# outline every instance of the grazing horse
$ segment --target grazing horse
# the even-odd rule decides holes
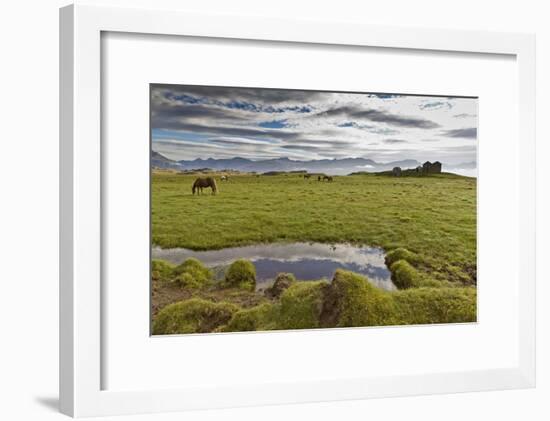
[[[221,177],[221,181],[228,181],[229,179],[229,177],[225,175],[222,175]]]
[[[304,179],[308,179],[312,176],[309,174],[304,174],[303,177]]]
[[[332,176],[328,176],[327,175],[323,176],[323,181],[331,182],[333,181],[333,177]]]
[[[205,187],[210,187],[212,190],[212,194],[216,194],[217,192],[217,186],[215,181],[213,177],[208,177],[204,178],[200,177],[195,180],[192,189],[193,196],[197,191],[197,195],[198,194],[202,193],[202,189]]]

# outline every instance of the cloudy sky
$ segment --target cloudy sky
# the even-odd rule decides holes
[[[229,158],[238,156],[255,160],[283,157],[299,160],[358,157],[368,158],[381,162],[409,159],[439,161],[453,165],[476,161],[477,135],[477,99],[471,98],[417,96],[406,95],[341,93],[308,91],[173,85],[153,85],[151,91],[151,120],[153,149],[174,160],[204,158]]]

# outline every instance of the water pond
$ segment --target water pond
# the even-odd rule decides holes
[[[152,258],[165,260],[175,264],[179,264],[188,258],[193,257],[198,259],[210,268],[214,268],[219,277],[223,273],[223,269],[237,259],[242,258],[252,261],[256,268],[258,289],[264,288],[272,282],[278,273],[283,272],[293,273],[298,280],[307,280],[332,279],[334,272],[339,268],[352,271],[367,276],[371,282],[377,286],[387,290],[396,290],[395,286],[391,280],[391,274],[384,262],[385,254],[383,249],[374,247],[360,247],[347,244],[340,244],[332,245],[320,243],[272,243],[205,251],[195,251],[183,248],[162,249],[158,247],[152,247]]]

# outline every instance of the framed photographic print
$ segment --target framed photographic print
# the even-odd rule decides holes
[[[477,98],[205,86],[151,84],[151,116],[152,331],[153,335],[476,322],[477,226]]]
[[[187,13],[77,5],[61,9],[61,187],[60,392],[61,411],[72,416],[89,416],[529,387],[534,386],[534,39],[532,35],[382,27],[369,25]]]

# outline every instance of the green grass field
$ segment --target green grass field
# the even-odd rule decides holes
[[[378,289],[360,275],[340,270],[336,272],[332,281],[297,281],[292,274],[280,274],[271,290],[255,291],[255,268],[251,262],[237,260],[226,270],[224,281],[214,281],[213,273],[195,259],[189,259],[178,266],[154,259],[152,267],[153,334],[169,334],[416,324],[470,322],[477,320],[476,267],[476,180],[449,174],[423,176],[395,177],[371,174],[334,177],[334,182],[319,182],[316,177],[306,180],[299,174],[284,174],[275,176],[231,175],[229,182],[221,182],[217,173],[218,194],[212,195],[209,188],[201,195],[192,195],[191,186],[197,175],[182,175],[167,171],[157,171],[152,175],[152,244],[163,248],[182,247],[197,250],[205,250],[272,242],[301,242],[346,243],[383,247],[386,251],[386,262],[398,291],[391,292]]]
[[[170,172],[155,172],[152,177],[152,243],[164,248],[181,247],[197,250],[218,249],[227,247],[269,242],[312,241],[328,243],[346,242],[382,247],[388,251],[402,247],[417,254],[419,258],[418,270],[433,279],[469,285],[476,283],[476,179],[446,174],[418,177],[399,177],[364,175],[335,177],[332,183],[317,181],[316,176],[307,181],[297,174],[273,176],[235,175],[227,182],[220,182],[216,176],[219,193],[213,196],[207,188],[202,196],[192,195],[191,187],[196,175],[181,175]]]

